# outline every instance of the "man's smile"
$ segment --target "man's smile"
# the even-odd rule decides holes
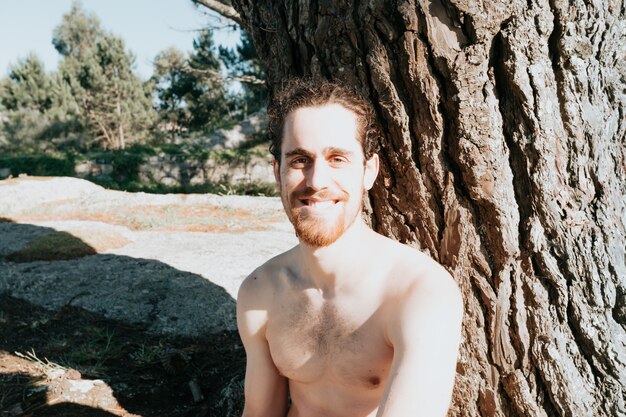
[[[308,212],[317,213],[325,212],[339,206],[339,203],[347,201],[349,198],[349,194],[343,190],[334,192],[330,190],[315,191],[309,188],[292,193],[292,199],[293,203],[292,208],[299,210],[304,210]]]
[[[306,199],[300,199],[300,201],[303,205],[311,208],[320,209],[326,209],[332,207],[336,204],[337,204],[339,200],[333,200],[335,199],[328,200]]]

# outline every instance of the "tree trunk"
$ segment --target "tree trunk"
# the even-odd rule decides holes
[[[121,104],[119,98],[118,98],[116,102],[116,111],[118,127],[118,149],[125,149],[125,138],[123,126],[123,118],[121,112]]]
[[[464,291],[466,315],[451,416],[626,416],[626,269],[624,261],[626,168],[624,159],[625,113],[625,6],[618,1],[546,0],[477,2],[465,0],[382,1],[320,1],[234,0],[235,5],[266,67],[270,92],[290,75],[304,75],[346,81],[359,87],[374,102],[385,139],[380,143],[381,177],[369,196],[369,212],[375,230],[425,251],[451,271]]]

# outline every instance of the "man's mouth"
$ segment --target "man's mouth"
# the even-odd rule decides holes
[[[317,200],[305,199],[301,199],[302,204],[309,207],[319,209],[324,209],[329,208],[335,205],[338,201],[339,200]]]
[[[311,190],[307,189],[300,192],[294,193],[292,201],[295,203],[294,208],[305,208],[314,212],[319,212],[319,215],[328,210],[329,214],[334,207],[338,207],[338,203],[348,201],[349,195],[344,191],[334,193],[328,190],[324,190],[319,192],[315,192]]]

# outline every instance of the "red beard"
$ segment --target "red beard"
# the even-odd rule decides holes
[[[323,247],[328,246],[336,241],[352,224],[355,217],[348,220],[350,224],[346,224],[345,212],[345,208],[333,218],[329,218],[311,215],[303,211],[303,207],[296,207],[295,202],[309,198],[324,200],[335,200],[339,204],[345,204],[349,199],[349,194],[342,190],[339,194],[334,194],[328,191],[322,191],[317,193],[309,188],[303,190],[293,192],[290,197],[289,202],[288,216],[294,226],[298,238],[308,245],[315,247]]]

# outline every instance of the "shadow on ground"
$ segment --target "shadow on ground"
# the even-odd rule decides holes
[[[0,222],[3,244],[0,253],[0,417],[27,416],[195,416],[213,416],[228,417],[241,415],[245,355],[234,324],[235,300],[222,288],[195,274],[177,270],[159,261],[112,255],[98,255],[78,238],[34,225],[12,223],[6,220]],[[194,337],[175,336],[176,322],[186,326],[199,321],[201,325],[192,327]],[[154,329],[174,330],[157,335]],[[201,311],[204,317],[188,317]],[[214,315],[216,320],[205,319]]]

